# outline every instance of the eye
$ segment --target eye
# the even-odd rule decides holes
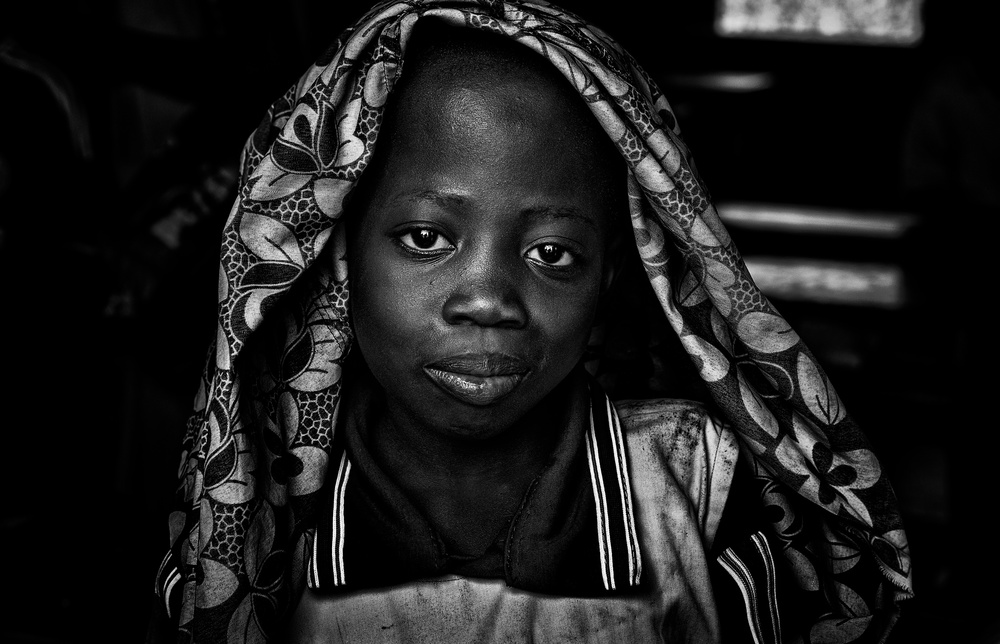
[[[451,249],[453,246],[444,236],[434,229],[427,227],[415,227],[404,231],[397,236],[398,243],[406,249],[412,251],[419,253],[434,253]]]
[[[565,267],[571,265],[574,259],[570,251],[558,244],[552,243],[543,243],[529,249],[525,256],[530,260],[545,266],[556,267]]]

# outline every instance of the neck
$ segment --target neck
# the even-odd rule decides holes
[[[469,554],[482,553],[508,524],[552,453],[565,421],[564,410],[566,397],[558,394],[564,387],[558,387],[555,394],[551,394],[523,418],[496,436],[475,439],[452,435],[413,423],[413,415],[387,404],[380,416],[368,415],[369,433],[366,441],[374,459],[425,515],[453,552]]]
[[[370,447],[377,458],[395,478],[403,476],[427,481],[449,481],[460,487],[463,481],[486,480],[506,480],[526,471],[536,473],[549,455],[557,438],[561,415],[550,400],[551,395],[525,416],[496,436],[485,438],[469,438],[444,432],[432,427],[426,427],[413,421],[413,415],[389,403],[377,418],[370,418],[372,432],[369,438]]]

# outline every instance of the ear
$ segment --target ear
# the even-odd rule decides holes
[[[603,307],[619,276],[623,272],[628,254],[634,247],[634,236],[631,229],[631,223],[627,213],[617,212],[615,223],[609,227],[610,238],[604,256],[600,293],[601,301],[599,305]],[[622,218],[626,221],[621,223]]]
[[[609,249],[604,261],[600,291],[600,299],[602,305],[611,291],[622,268],[621,253]]]

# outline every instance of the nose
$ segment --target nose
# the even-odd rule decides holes
[[[527,324],[528,316],[513,269],[493,262],[480,260],[469,266],[444,302],[442,313],[444,320],[451,325],[472,325],[507,328],[522,328]]]

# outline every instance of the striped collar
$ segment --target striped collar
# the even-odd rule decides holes
[[[307,571],[307,586],[318,592],[339,592],[389,586],[410,581],[454,574],[472,577],[503,578],[509,586],[531,591],[568,596],[598,596],[631,592],[638,588],[641,576],[641,558],[636,531],[626,451],[616,411],[600,386],[581,370],[568,378],[559,395],[564,398],[563,428],[551,458],[530,486],[509,526],[483,554],[473,559],[449,554],[436,530],[376,463],[364,445],[366,415],[375,392],[361,391],[345,409],[331,463],[337,464],[329,475]]]

